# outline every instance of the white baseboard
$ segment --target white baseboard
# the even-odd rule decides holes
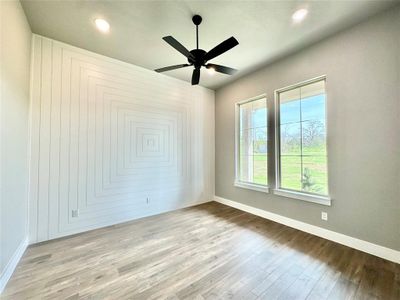
[[[273,213],[224,198],[218,196],[214,196],[215,201],[258,216],[300,230],[338,243],[364,252],[377,256],[396,263],[400,263],[400,251],[398,251],[362,240],[339,233],[313,225],[299,221]]]
[[[2,293],[7,283],[11,277],[18,263],[23,255],[25,251],[28,246],[28,238],[26,237],[20,244],[9,261],[0,277],[0,294]]]

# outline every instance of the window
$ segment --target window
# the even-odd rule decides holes
[[[236,110],[236,177],[235,186],[250,188],[261,191],[267,191],[268,177],[267,167],[268,161],[267,132],[267,100],[265,95],[237,103]]]
[[[325,78],[320,78],[303,83],[287,88],[276,91],[276,129],[277,187],[278,191],[285,191],[304,194],[319,197],[319,201],[328,200],[327,156],[326,137],[326,105]]]
[[[275,187],[274,191],[277,195],[309,201],[326,205],[330,205],[331,201],[328,195],[327,146],[326,91],[325,87],[327,79],[323,76],[317,78],[277,90],[275,96],[275,120],[269,126],[274,126],[275,136],[275,159],[276,169],[268,171],[268,161],[274,160],[273,153],[268,153],[268,115],[266,95],[262,95],[236,104],[235,160],[235,186],[269,193],[269,184],[268,173],[272,176],[270,180]]]

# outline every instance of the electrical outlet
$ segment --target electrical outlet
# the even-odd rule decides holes
[[[328,219],[328,213],[326,212],[321,212],[321,219],[325,221],[329,220]]]
[[[149,204],[150,200],[150,198],[148,196],[146,199],[146,203]]]
[[[79,217],[79,211],[77,208],[76,210],[72,210],[72,217]]]

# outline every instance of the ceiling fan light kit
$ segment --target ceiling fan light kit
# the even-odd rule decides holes
[[[233,37],[231,37],[221,43],[209,51],[207,53],[204,49],[199,49],[199,42],[198,27],[202,21],[202,17],[199,15],[194,15],[192,20],[196,27],[196,48],[190,51],[186,48],[174,38],[171,36],[162,37],[166,42],[186,57],[189,63],[183,64],[175,65],[157,69],[154,71],[159,72],[163,72],[186,67],[194,66],[194,68],[191,81],[192,85],[197,85],[200,80],[200,71],[201,67],[214,70],[221,73],[231,75],[238,71],[232,68],[216,64],[208,63],[208,61],[224,53],[239,44],[237,40]]]

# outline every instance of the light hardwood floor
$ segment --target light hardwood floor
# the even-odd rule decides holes
[[[28,248],[3,294],[3,299],[241,299],[400,299],[400,266],[376,257],[214,202],[146,218],[32,246]]]

